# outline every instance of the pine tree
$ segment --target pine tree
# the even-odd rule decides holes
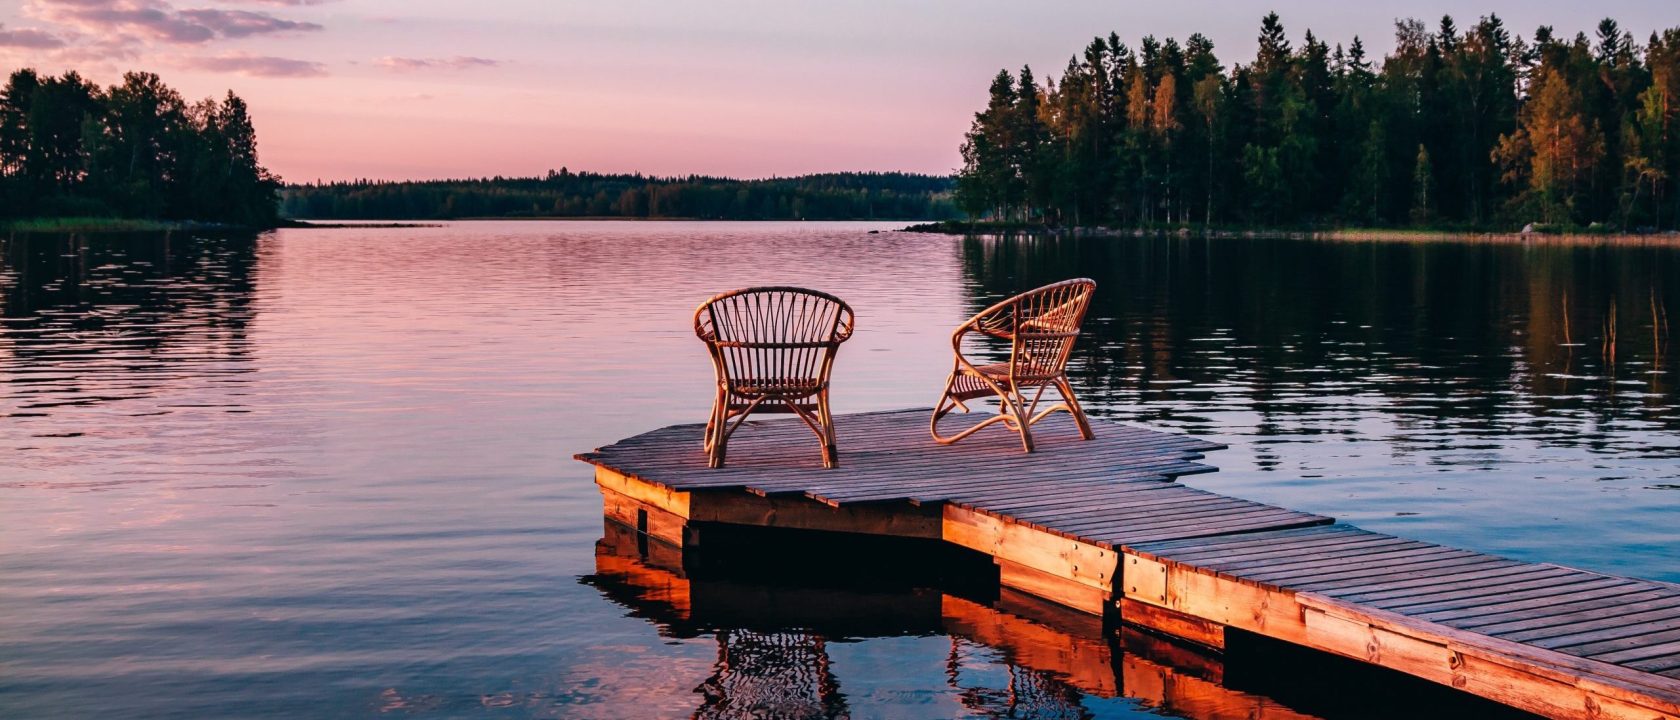
[[[1014,150],[1008,134],[1008,125],[1016,99],[1015,78],[1006,70],[1000,70],[990,86],[990,99],[986,109],[977,114],[961,150],[965,165],[958,175],[957,190],[958,201],[965,211],[976,218],[988,215],[1003,218],[1014,197],[1011,191],[1014,181],[1010,157]]]
[[[1434,171],[1427,148],[1419,143],[1413,173],[1413,199],[1410,214],[1413,224],[1425,225],[1434,219]]]

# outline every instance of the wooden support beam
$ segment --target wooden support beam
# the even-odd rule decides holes
[[[604,515],[611,520],[620,523],[648,536],[681,548],[692,544],[692,533],[688,532],[688,522],[685,518],[603,486],[601,489]]]
[[[611,490],[647,505],[655,507],[685,519],[689,517],[690,493],[674,490],[666,486],[626,475],[606,467],[597,466],[595,478],[596,484],[604,490]]]
[[[990,555],[997,560],[1003,584],[1100,616],[1110,595],[1118,557],[1114,550],[1094,544],[1070,539],[1039,529],[956,505],[944,505],[943,537],[946,541]]]
[[[738,492],[695,492],[690,499],[690,520],[762,527],[880,535],[911,538],[938,539],[942,536],[942,518],[937,507],[915,506],[907,503],[834,506],[804,497],[770,497]]]
[[[1224,626],[1204,619],[1158,606],[1122,597],[1116,600],[1121,622],[1137,625],[1215,650],[1223,650],[1225,646]]]
[[[1109,596],[1108,591],[1001,558],[995,558],[999,571],[999,581],[1002,586],[1019,590],[1071,608],[1100,617],[1104,613]]]

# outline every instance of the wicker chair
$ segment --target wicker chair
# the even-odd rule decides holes
[[[1049,285],[1009,298],[980,312],[957,328],[952,337],[956,363],[929,423],[934,440],[944,445],[956,442],[985,427],[998,422],[1019,433],[1026,452],[1033,452],[1031,426],[1058,409],[1071,413],[1083,439],[1093,439],[1091,428],[1067,380],[1065,367],[1096,285],[1092,280],[1080,278]],[[964,401],[996,395],[1000,400],[999,414],[951,436],[939,435],[939,421],[953,410],[969,411]],[[962,342],[971,332],[1011,342],[1008,362],[976,365],[963,355]],[[1063,401],[1034,414],[1046,388],[1055,387]]]
[[[724,467],[728,440],[752,412],[793,413],[806,423],[822,443],[823,467],[837,467],[837,451],[829,397],[830,371],[839,346],[853,334],[854,312],[845,302],[831,295],[807,289],[777,286],[748,288],[719,294],[700,305],[695,314],[695,332],[708,348],[716,374],[716,395],[703,440],[710,468]]]

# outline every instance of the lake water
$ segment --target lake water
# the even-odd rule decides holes
[[[1176,239],[981,239],[887,232],[888,224],[616,222],[482,222],[409,229],[284,230],[255,237],[14,236],[0,249],[0,716],[223,717],[243,716],[742,717],[792,711],[852,717],[1245,717],[1261,708],[1282,717],[1365,715],[1291,683],[1266,682],[1254,662],[1205,658],[1038,623],[910,581],[679,577],[604,526],[590,468],[570,456],[654,427],[705,418],[712,372],[689,321],[697,301],[733,286],[788,282],[833,291],[858,309],[858,334],[842,349],[834,378],[839,412],[931,405],[948,368],[949,329],[977,309],[1015,291],[1075,275],[1096,278],[1099,292],[1071,373],[1092,414],[1213,438],[1232,447],[1208,457],[1222,472],[1185,479],[1197,487],[1335,516],[1367,528],[1517,557],[1680,582],[1680,398],[1667,312],[1680,310],[1680,250],[1650,247]],[[1058,642],[1103,656],[1084,676],[1039,656],[1077,656]],[[1394,712],[1438,712],[1430,699]]]

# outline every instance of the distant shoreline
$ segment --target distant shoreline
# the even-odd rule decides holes
[[[439,223],[454,222],[479,222],[502,221],[527,222],[736,222],[751,223],[899,223],[928,222],[919,218],[852,218],[848,219],[760,218],[712,218],[665,216],[653,217],[609,216],[477,216],[444,218],[428,221],[391,221],[387,223],[396,226],[435,226]],[[385,221],[368,220],[363,221],[295,219],[288,221],[296,224],[282,227],[323,227],[327,226],[368,227]]]
[[[951,235],[1036,235],[1138,238],[1284,239],[1358,242],[1453,242],[1511,244],[1619,244],[1680,246],[1680,232],[1672,231],[1645,234],[1629,233],[1545,232],[1478,232],[1455,230],[1356,228],[1317,230],[1259,229],[1235,229],[1219,228],[1208,230],[1185,228],[1163,229],[1131,228],[1053,228],[1016,224],[948,223],[926,223],[905,227],[901,231]]]

